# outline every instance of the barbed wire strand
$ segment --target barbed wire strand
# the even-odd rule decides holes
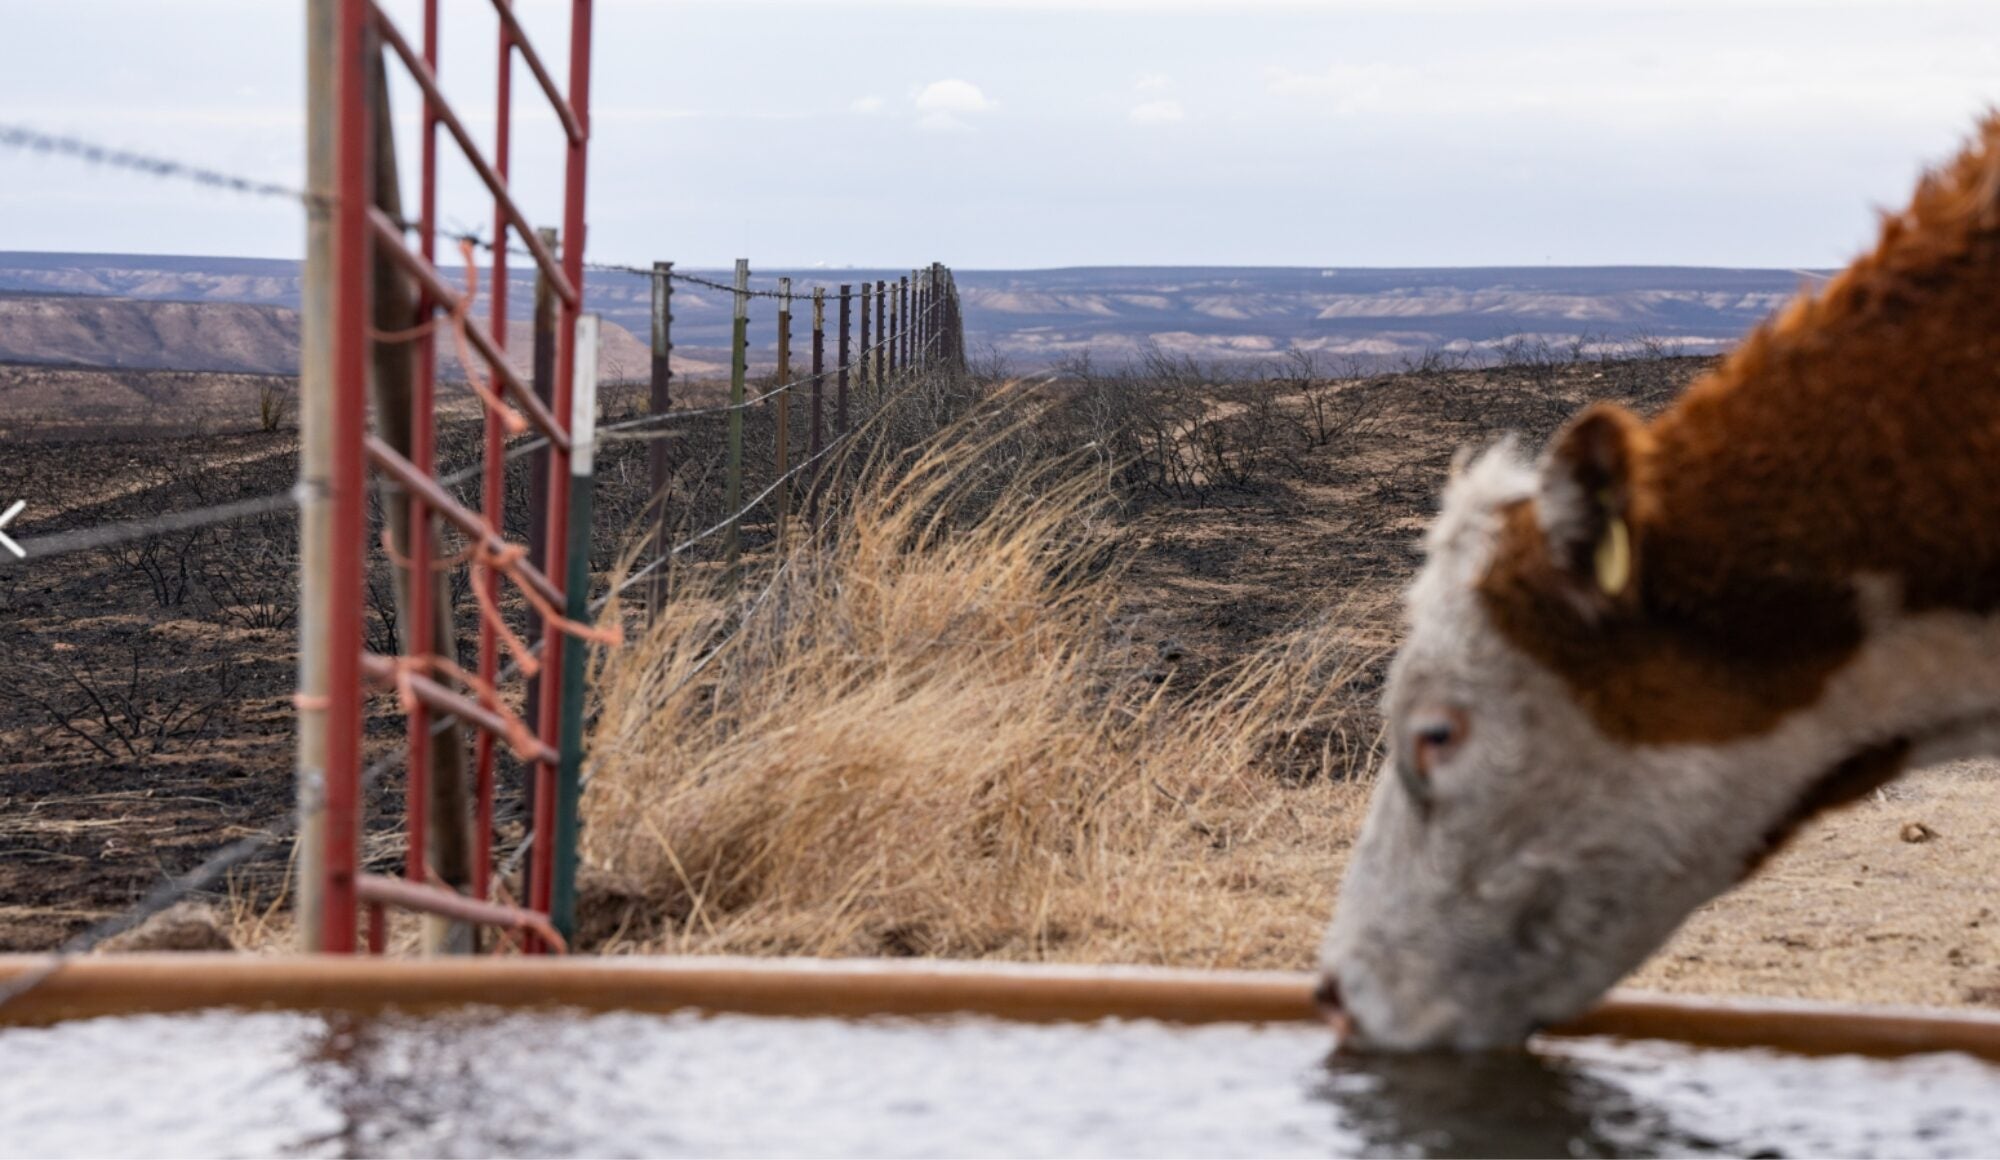
[[[298,822],[295,814],[280,829],[244,836],[214,851],[193,868],[153,887],[139,902],[71,937],[40,967],[0,987],[0,1007],[53,978],[68,961],[208,886],[274,844],[294,836]],[[285,200],[310,208],[328,205],[335,199],[292,186],[14,124],[0,123],[0,147],[72,157],[83,162],[245,195]],[[300,485],[281,493],[22,540],[28,559],[41,559],[167,532],[194,530],[298,506],[305,497]],[[784,484],[851,441],[866,426],[862,423],[837,437],[820,451],[795,464],[729,516],[677,544],[626,577],[589,606],[593,614],[680,555],[745,517]],[[773,397],[839,374],[837,369],[799,377],[742,403],[641,417],[601,428],[611,441],[657,438],[662,434],[641,427],[748,409]],[[747,289],[675,271],[673,279],[735,295],[780,299],[788,296],[781,291]],[[359,781],[364,795],[408,757],[400,747],[367,767]],[[476,232],[434,230],[435,235],[469,242],[491,253],[503,249]],[[492,464],[482,461],[440,479],[441,486],[454,486],[484,473]],[[744,614],[753,613],[773,591],[794,558],[788,556]],[[586,268],[651,277],[653,269],[618,264],[585,262]],[[502,464],[549,446],[545,437],[512,447],[502,457]],[[682,681],[691,681],[742,629],[721,641]],[[900,334],[853,353],[856,362],[897,344]],[[460,723],[455,715],[446,713],[433,722],[431,736],[441,735]],[[515,868],[533,840],[531,830],[506,865]],[[512,660],[495,678],[504,682],[519,674],[519,660]],[[875,293],[865,281],[854,295],[866,301]],[[812,534],[817,538],[836,516],[832,510]],[[793,300],[810,297],[813,286],[792,290]],[[525,247],[509,247],[507,253],[533,258]],[[937,349],[940,340],[934,336],[923,349]],[[530,657],[541,651],[541,640],[528,649]],[[419,228],[406,220],[397,222],[405,230]]]
[[[159,154],[126,149],[67,134],[50,133],[21,124],[0,122],[0,146],[29,152],[70,157],[90,165],[135,172],[162,179],[183,181],[215,190],[288,201],[308,207],[332,206],[338,199],[336,195],[316,193],[291,184],[232,173],[196,163],[177,160]],[[433,227],[435,237],[468,242],[487,252],[534,259],[535,253],[522,245],[499,246],[479,229]],[[629,264],[587,260],[583,264],[586,270],[655,277],[653,268]],[[669,276],[674,280],[733,294],[739,293],[732,284],[674,270]],[[838,297],[837,283],[816,283],[792,290],[793,299],[809,298],[814,287],[827,291],[829,297]],[[863,281],[852,296],[865,299],[874,293],[871,281],[886,281],[893,287],[904,275],[895,278]],[[753,298],[785,298],[779,290],[748,289],[739,292]],[[398,218],[394,222],[406,232],[421,229],[420,223]]]
[[[295,835],[298,820],[294,815],[281,829],[243,837],[213,852],[194,868],[157,886],[130,909],[100,921],[67,941],[40,967],[0,987],[0,1006],[6,1005],[54,976],[69,961],[192,894],[207,888],[230,870],[256,856],[270,846]],[[863,421],[835,438],[819,451],[791,467],[731,515],[666,550],[589,605],[592,616],[601,612],[610,602],[671,561],[753,511],[782,485],[856,438],[868,424]],[[400,747],[374,762],[361,776],[360,792],[364,795],[408,757]],[[461,723],[455,714],[446,713],[433,722],[429,735],[437,737]],[[495,685],[509,681],[519,674],[519,660],[511,660],[495,677]],[[775,586],[790,560],[777,571],[748,611],[754,611]],[[506,873],[516,866],[534,836],[532,829],[506,865]],[[833,519],[837,508],[813,531],[816,538]],[[544,642],[538,640],[526,651],[529,656],[538,655]],[[516,454],[532,450],[532,444],[513,449]],[[690,680],[700,671],[700,666],[685,679]]]
[[[744,632],[749,620],[775,591],[779,583],[798,557],[793,553],[782,560],[757,595],[738,616],[736,626],[706,652],[687,673],[661,696],[671,696],[691,683]],[[515,872],[532,848],[536,832],[532,825],[526,831],[517,847],[502,864],[497,876],[504,878]],[[841,513],[837,504],[829,504],[827,514],[813,529],[806,542],[816,541]],[[592,605],[594,613],[630,587],[628,582],[615,588]],[[587,788],[594,771],[593,762],[581,772],[580,788]]]

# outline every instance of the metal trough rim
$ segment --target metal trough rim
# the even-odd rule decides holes
[[[1023,1021],[1076,1021],[1123,1017],[1184,1023],[1317,1021],[1310,973],[966,962],[613,956],[597,958],[418,959],[222,954],[138,954],[75,958],[0,1009],[0,1026],[30,1026],[88,1017],[228,1008],[370,1011],[423,1011],[473,1005],[657,1012],[689,1009],[762,1015],[847,1017],[976,1014]],[[2000,1063],[2000,1014],[1917,1007],[1859,1006],[1779,999],[1709,998],[1617,990],[1594,1011],[1546,1034],[1664,1040],[1709,1047],[1762,1048],[1793,1053],[1890,1056],[1955,1050]],[[49,966],[46,955],[0,955],[0,985]]]

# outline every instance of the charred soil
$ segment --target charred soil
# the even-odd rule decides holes
[[[1375,659],[1362,684],[1379,683],[1399,630],[1398,594],[1419,562],[1418,541],[1454,452],[1513,433],[1536,447],[1578,406],[1604,398],[1655,410],[1708,364],[1702,359],[1527,360],[1485,369],[1425,367],[1368,379],[1270,372],[1253,382],[1181,364],[1075,375],[1050,390],[1075,405],[1048,445],[1101,456],[1116,537],[1125,554],[1119,621],[1143,680],[1190,700],[1239,659],[1315,618],[1335,618]],[[292,519],[279,513],[197,533],[170,534],[0,570],[0,950],[47,949],[238,834],[284,826],[291,809]],[[1664,989],[2000,1005],[2000,778],[1990,766],[1959,766],[1917,775],[1847,812],[1819,821],[1745,887],[1704,909],[1635,981]],[[289,430],[92,440],[67,424],[60,439],[13,439],[0,466],[0,497],[28,498],[28,516],[11,531],[34,536],[286,490],[294,478],[295,442]],[[1301,967],[1309,964],[1355,818],[1332,827],[1297,827],[1285,935],[1183,958],[1209,965]],[[598,572],[609,575],[644,506],[644,445],[624,444],[601,466]],[[702,527],[714,481],[710,430],[696,426],[673,442],[683,527]],[[401,782],[391,773],[370,799],[372,858],[395,860]],[[371,701],[368,754],[390,753],[402,734],[392,697]],[[283,886],[282,853],[246,870],[235,896],[271,901]],[[1271,755],[1274,796],[1294,777],[1327,775],[1320,756]],[[445,463],[471,462],[478,425],[456,417],[445,422]],[[371,569],[370,633],[392,633],[386,570]],[[1337,775],[1358,782],[1372,773],[1373,738],[1343,750]],[[751,447],[768,447],[767,427],[752,426]],[[525,509],[508,511],[512,532],[525,531]],[[1060,957],[1091,958],[1087,937]],[[770,475],[767,451],[750,476]],[[462,639],[475,627],[467,600]]]

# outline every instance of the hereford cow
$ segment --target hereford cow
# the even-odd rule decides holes
[[[1321,1001],[1349,1026],[1352,1042],[1387,1049],[1500,1047],[1581,1012],[1661,945],[1692,910],[1744,878],[1815,812],[1862,797],[1906,769],[2000,750],[2000,116],[1952,163],[1922,180],[1908,209],[1885,220],[1877,247],[1816,293],[1802,295],[1651,423],[1615,406],[1595,405],[1574,418],[1533,466],[1505,442],[1454,473],[1427,539],[1427,561],[1408,592],[1408,631],[1385,692],[1391,751],[1323,946]]]

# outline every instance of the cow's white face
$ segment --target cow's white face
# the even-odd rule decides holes
[[[1607,735],[1576,690],[1499,626],[1488,592],[1498,552],[1528,503],[1549,545],[1582,528],[1587,539],[1603,538],[1603,513],[1579,512],[1578,474],[1552,456],[1537,473],[1504,444],[1455,476],[1427,541],[1427,562],[1409,593],[1409,634],[1394,663],[1385,699],[1390,752],[1323,947],[1322,1001],[1343,1011],[1353,1044],[1384,1049],[1482,1049],[1520,1044],[1535,1029],[1579,1014],[1663,942],[1694,908],[1738,881],[1794,819],[1806,788],[1849,753],[1851,742],[1810,725],[1725,741],[1643,744]],[[1631,560],[1583,550],[1577,601],[1603,597],[1582,585],[1627,583]],[[1610,495],[1587,468],[1580,477],[1598,495]],[[1612,424],[1596,433],[1615,442],[1624,426]],[[1630,507],[1621,500],[1608,506],[1615,521]]]

